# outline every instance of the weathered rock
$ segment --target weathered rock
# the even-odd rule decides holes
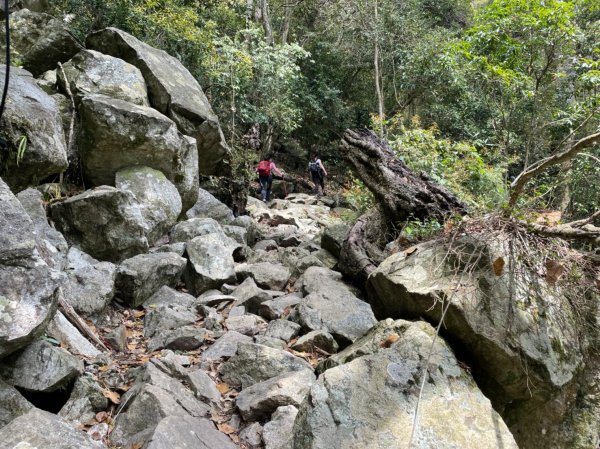
[[[113,298],[115,293],[115,283],[117,272],[117,267],[113,264],[109,262],[99,262],[95,261],[95,263],[83,266],[68,273],[68,277],[67,281],[63,286],[63,295],[66,301],[80,314],[86,317],[92,316],[101,312],[106,308]]]
[[[120,297],[127,302],[133,307],[139,306],[163,286],[175,287],[188,261],[174,253],[152,253],[150,254],[141,254],[126,260],[118,267],[116,283],[116,287]]]
[[[267,240],[263,240],[259,241],[254,245],[254,249],[258,251],[258,250],[265,251],[276,251],[278,248],[277,242],[274,240],[271,239]]]
[[[508,449],[517,449],[517,445],[505,424],[473,382],[469,375],[462,370],[451,351],[441,339],[437,339],[430,360],[428,355],[433,342],[434,330],[430,325],[420,322],[410,324],[393,347],[360,357],[349,363],[327,370],[316,382],[301,407],[294,424],[293,448],[300,449],[363,447],[393,449],[406,448],[411,435],[416,404],[419,400],[419,425],[411,447],[427,449],[434,447]],[[428,373],[424,374],[422,361],[429,360]],[[419,386],[423,375],[427,376],[421,395]]]
[[[148,350],[152,352],[162,349],[169,349],[183,351],[191,351],[199,348],[204,341],[206,334],[206,330],[191,325],[187,325],[170,331],[155,334],[148,342]]]
[[[142,165],[161,171],[176,187],[181,197],[184,211],[192,206],[197,198],[198,185],[197,150],[194,139],[181,134],[170,119],[151,108],[97,94],[82,97],[79,108],[79,114],[81,121],[81,132],[78,138],[78,144],[85,178],[91,185],[114,185],[116,173],[123,168]]]
[[[238,349],[238,343],[252,343],[252,338],[233,331],[229,331],[219,338],[214,344],[201,354],[201,360],[205,362],[210,361],[219,361],[225,358],[235,355]]]
[[[79,246],[82,250],[101,260],[118,261],[131,257],[137,254],[148,252],[148,243],[145,234],[145,223],[134,197],[130,192],[125,192],[109,186],[102,186],[53,204],[50,209],[51,215],[58,228],[71,244]]]
[[[224,283],[233,281],[235,277],[234,260],[231,254],[231,250],[227,242],[219,234],[213,233],[196,237],[187,244],[186,250],[189,260],[189,262],[184,274],[186,285],[193,294],[198,295],[210,289],[218,288]]]
[[[148,443],[144,448],[150,449],[237,449],[237,446],[224,434],[218,431],[210,420],[202,418],[194,418],[187,416],[168,416],[160,421],[150,438]]]
[[[357,298],[349,287],[341,281],[341,274],[324,268],[312,267],[305,271],[303,288],[309,295],[302,299],[296,310],[298,322],[309,330],[325,330],[334,336],[339,343],[344,344],[354,341],[365,334],[376,322],[375,318],[369,304]]]
[[[110,331],[105,335],[105,339],[110,347],[114,350],[118,352],[125,352],[127,349],[127,329],[125,325],[121,324]]]
[[[240,440],[245,443],[253,449],[261,447],[262,439],[262,434],[263,428],[260,424],[255,422],[244,428],[239,434]]]
[[[135,197],[139,205],[141,213],[147,226],[146,233],[150,246],[168,232],[176,222],[182,210],[181,196],[174,185],[168,180],[162,172],[148,167],[131,167],[117,171],[115,179],[115,185],[118,189],[131,192]]]
[[[221,227],[217,221],[211,218],[193,218],[177,223],[172,229],[170,233],[170,242],[187,242],[196,237],[213,233],[221,235],[225,235]]]
[[[351,228],[349,225],[340,223],[341,224],[335,224],[327,227],[324,232],[321,238],[321,244],[322,248],[330,252],[334,257],[339,258],[340,253],[343,243]]]
[[[55,347],[45,341],[40,340],[31,344],[22,351],[12,355],[5,359],[0,367],[0,373],[6,382],[13,386],[22,388],[26,390],[40,392],[50,392],[65,386],[73,379],[83,372],[83,363],[63,349]]]
[[[71,93],[79,99],[88,94],[102,94],[107,96],[143,106],[150,106],[145,81],[138,68],[120,59],[91,50],[82,50],[71,59],[63,65],[64,73],[59,70],[57,74],[57,80],[65,91],[65,87],[68,81]]]
[[[273,414],[270,422],[266,423],[263,429],[263,438],[265,449],[288,449],[291,445],[293,434],[293,427],[295,419],[298,413],[298,409],[291,405],[286,405],[278,408]]]
[[[199,188],[198,194],[198,198],[193,207],[186,212],[186,216],[189,218],[211,218],[221,223],[226,224],[231,223],[234,219],[233,212],[224,204],[207,191]]]
[[[198,399],[214,408],[220,408],[221,398],[221,394],[217,388],[215,382],[209,376],[205,370],[197,369],[187,373],[186,380],[188,384]]]
[[[46,332],[48,336],[52,337],[61,343],[62,346],[68,348],[70,353],[92,359],[101,354],[101,352],[92,345],[65,317],[61,312],[57,312],[51,322],[50,322]]]
[[[18,200],[12,193],[7,185],[0,178],[0,359],[10,353],[24,346],[42,333],[55,312],[59,293],[58,287],[64,279],[62,275],[48,267],[44,261],[39,258],[39,252],[34,233],[34,225]]]
[[[241,245],[247,245],[247,229],[243,227],[239,226],[229,225],[223,225],[223,230],[227,236],[231,238]]]
[[[34,12],[44,12],[48,9],[49,5],[48,0],[9,0],[8,4],[10,13],[22,9],[27,9]],[[3,19],[5,16],[4,4],[2,3],[0,6],[0,15]]]
[[[0,404],[3,404],[0,408],[0,429],[5,426],[14,419],[26,413],[35,407],[24,398],[14,387],[7,384],[0,378]]]
[[[183,257],[185,253],[186,246],[186,242],[175,242],[177,243],[168,244],[156,247],[150,249],[150,252],[154,252],[158,253],[165,252],[172,252],[178,255]]]
[[[68,250],[68,245],[62,234],[52,227],[48,222],[42,199],[42,193],[35,189],[29,188],[20,192],[16,195],[25,210],[33,222],[33,226],[34,234],[39,238],[38,242],[42,248],[42,256],[46,262],[54,268],[60,270],[64,269],[66,264],[66,257]]]
[[[291,346],[293,350],[305,352],[313,352],[318,348],[330,354],[337,353],[339,346],[332,335],[327,332],[320,330],[315,331],[312,331],[302,336]]]
[[[54,414],[34,408],[14,420],[0,430],[0,439],[3,448],[26,449],[40,448],[49,449],[101,449],[105,447],[102,443],[94,441],[85,433],[75,429],[72,425],[68,424]]]
[[[561,295],[565,293],[548,284],[528,266],[517,265],[496,277],[490,264],[499,257],[510,260],[509,241],[480,241],[470,237],[456,241],[454,253],[445,245],[435,241],[419,245],[409,252],[400,252],[391,256],[380,265],[368,282],[369,296],[375,310],[387,316],[423,317],[435,323],[441,318],[442,298],[452,298],[444,319],[444,332],[464,350],[468,352],[475,379],[505,418],[519,443],[526,449],[545,446],[568,448],[576,447],[569,436],[559,429],[570,421],[578,405],[557,408],[555,403],[576,404],[578,373],[585,367],[575,311]],[[454,269],[458,266],[461,270],[470,258],[474,266],[463,269],[472,271],[458,284]],[[597,430],[579,428],[578,434],[597,435]],[[460,260],[455,255],[457,251],[461,253]],[[547,420],[551,416],[552,425]]]
[[[302,327],[296,323],[286,320],[282,319],[278,319],[270,322],[267,327],[265,334],[265,336],[274,338],[278,338],[287,342],[298,335]]]
[[[204,318],[204,326],[207,330],[212,331],[222,331],[224,319],[222,315],[215,309],[205,305],[198,305],[198,311]]]
[[[58,415],[65,419],[79,425],[93,420],[98,412],[105,410],[108,406],[108,400],[104,397],[100,385],[89,375],[79,376],[75,383],[69,399],[61,409]]]
[[[242,264],[236,267],[236,273],[239,280],[245,279],[249,277],[253,279],[258,287],[267,289],[278,290],[283,290],[287,283],[291,275],[289,270],[281,264],[261,263],[257,263],[255,264]]]
[[[274,320],[280,318],[289,313],[292,308],[299,304],[302,298],[298,293],[292,293],[287,295],[261,303],[258,310],[259,315],[269,320]]]
[[[255,315],[249,314],[243,314],[245,315],[228,317],[225,321],[226,328],[230,331],[235,331],[245,335],[252,336],[257,333],[266,326],[266,322],[261,318]]]
[[[3,166],[0,170],[0,174],[6,183],[17,192],[51,175],[57,174],[65,170],[68,166],[65,140],[59,110],[54,100],[38,87],[30,73],[17,67],[12,67],[6,106],[2,119],[3,137],[7,140],[8,150],[2,157]],[[6,69],[4,65],[0,65],[0,77],[4,79]],[[23,154],[19,155],[18,151],[19,145],[25,145]]]
[[[75,271],[76,270],[94,265],[100,262],[88,254],[82,251],[78,248],[74,246],[69,248],[67,255],[67,265],[66,269]]]
[[[247,421],[255,421],[270,416],[278,407],[288,405],[300,406],[316,379],[312,370],[302,370],[300,371],[286,373],[265,381],[254,384],[242,390],[238,396],[236,401],[236,405],[242,417]]]
[[[168,115],[177,125],[182,132],[195,138],[198,142],[199,162],[200,172],[204,175],[224,175],[223,160],[229,159],[230,151],[226,144],[217,118],[199,84],[181,62],[163,51],[153,48],[122,31],[114,28],[108,28],[89,35],[86,41],[87,47],[122,59],[134,65],[140,69],[146,81],[152,106],[162,113]]]
[[[247,215],[240,215],[234,219],[231,223],[232,225],[244,227],[247,231],[247,244],[252,247],[258,241],[262,238],[262,232],[253,218]]]
[[[111,436],[111,441],[115,444],[125,446],[147,441],[163,418],[170,416],[180,419],[191,416],[197,418],[207,416],[210,412],[209,407],[194,398],[193,393],[185,388],[182,383],[170,377],[151,363],[147,363],[139,375],[134,386],[129,390],[123,398],[125,405],[121,413],[115,421],[115,426]]]
[[[254,338],[254,342],[257,344],[280,350],[286,349],[287,342],[278,338],[270,337],[263,335],[256,335]]]
[[[217,306],[225,302],[232,302],[236,300],[235,296],[223,294],[218,290],[209,290],[200,295],[197,299],[197,303],[200,305],[205,305],[211,307]]]
[[[48,14],[35,12],[24,9],[10,15],[11,43],[11,50],[17,52],[24,68],[37,76],[48,70],[55,69],[58,62],[65,62],[83,48],[68,31],[62,22]],[[2,52],[4,54],[4,44]],[[3,57],[1,62],[5,62]]]
[[[311,366],[304,360],[293,355],[287,352],[251,343],[240,343],[236,354],[221,366],[220,370],[223,380],[233,386],[240,386],[244,389],[250,386],[288,372],[299,371],[306,369],[312,370]]]
[[[237,299],[235,303],[236,306],[243,306],[249,313],[255,313],[259,308],[262,303],[263,303],[272,299],[268,292],[257,287],[255,282],[251,277],[247,277],[232,293],[232,296]]]

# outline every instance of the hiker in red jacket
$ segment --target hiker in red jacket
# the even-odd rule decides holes
[[[264,202],[268,201],[270,196],[272,183],[272,176],[273,172],[280,177],[284,178],[284,174],[277,168],[275,164],[272,160],[272,157],[269,156],[264,159],[260,161],[257,167],[256,172],[258,172],[261,189],[262,201]]]

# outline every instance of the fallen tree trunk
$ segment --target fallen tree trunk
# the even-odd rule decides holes
[[[385,237],[394,237],[395,230],[401,228],[402,223],[411,218],[423,221],[430,218],[440,220],[451,214],[465,215],[468,207],[449,191],[423,173],[415,174],[398,158],[385,142],[380,139],[370,129],[346,130],[341,141],[344,149],[342,155],[351,166],[355,174],[372,192],[380,208],[360,217],[349,233],[342,247],[338,267],[343,274],[359,284],[363,283],[380,262],[381,251],[380,244],[385,242]]]

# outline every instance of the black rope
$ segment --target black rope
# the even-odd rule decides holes
[[[2,99],[0,105],[0,121],[1,121],[5,108],[6,99],[8,91],[9,82],[10,76],[10,42],[9,19],[9,0],[4,0],[5,25],[6,47],[6,60],[5,79],[3,92]]]

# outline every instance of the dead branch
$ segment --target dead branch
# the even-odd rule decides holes
[[[522,221],[519,223],[528,230],[537,234],[549,237],[557,237],[566,240],[574,240],[587,241],[600,246],[600,228],[584,221],[591,219],[591,216],[587,219],[560,225],[553,225],[553,226],[534,223],[529,223]],[[594,215],[599,216],[598,211]]]
[[[59,297],[59,306],[66,318],[81,332],[98,347],[107,352],[109,352],[109,350],[99,338],[85,322],[76,312],[70,304],[61,297]]]
[[[520,173],[515,180],[511,183],[510,190],[509,204],[507,212],[511,211],[524,188],[531,179],[538,175],[550,166],[556,165],[572,159],[576,155],[585,149],[597,145],[600,141],[600,133],[596,133],[587,136],[581,139],[572,146],[565,150],[548,157],[540,160],[532,164]]]

